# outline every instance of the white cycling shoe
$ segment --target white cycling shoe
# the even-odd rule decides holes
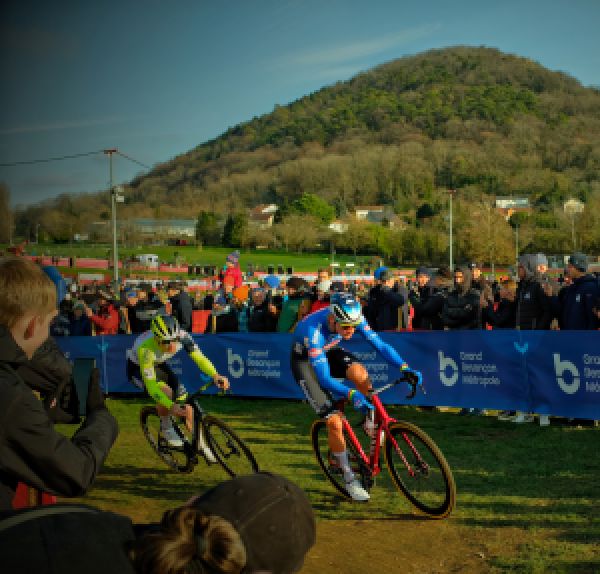
[[[161,434],[163,438],[167,443],[169,447],[179,448],[183,447],[183,441],[177,433],[174,428],[170,427],[161,431]]]
[[[357,479],[355,479],[350,482],[346,482],[345,487],[347,492],[354,501],[363,502],[367,502],[370,498],[369,493],[365,490]]]
[[[208,463],[216,463],[218,462],[212,450],[205,441],[204,436],[201,430],[198,435],[198,449],[204,456]]]

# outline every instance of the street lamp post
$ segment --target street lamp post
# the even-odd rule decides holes
[[[455,189],[448,190],[449,196],[449,266],[451,271],[455,270],[454,269],[453,254],[453,197],[456,193]]]
[[[516,263],[518,266],[519,254],[519,224],[517,220],[515,228],[515,251]]]
[[[112,223],[113,245],[113,279],[115,286],[118,284],[119,277],[118,273],[118,253],[117,249],[116,206],[116,192],[113,185],[113,177],[112,158],[113,154],[118,152],[116,148],[106,149],[103,152],[109,156],[109,165],[110,181],[109,181],[111,197]]]

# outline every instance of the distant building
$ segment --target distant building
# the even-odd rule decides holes
[[[522,212],[530,213],[532,209],[528,197],[496,197],[495,204],[496,209],[502,213],[506,219],[511,217],[513,213]]]
[[[167,220],[153,219],[138,219],[130,220],[128,223],[133,232],[138,233],[143,236],[151,236],[159,238],[179,238],[183,237],[194,238],[196,233],[196,227],[197,221],[194,219],[171,219]]]
[[[331,222],[328,226],[328,228],[334,232],[339,234],[344,233],[348,230],[349,226],[349,224],[341,221],[340,220],[336,220]]]
[[[563,204],[563,208],[565,213],[571,216],[582,213],[585,207],[585,204],[579,200],[574,198],[570,198]]]
[[[392,210],[391,206],[385,205],[379,205],[375,206],[356,206],[354,209],[354,215],[357,220],[370,222],[391,227],[402,227],[402,223]]]
[[[260,204],[251,209],[249,216],[249,223],[258,227],[261,229],[265,229],[271,227],[274,222],[275,214],[278,210],[278,206],[275,204]]]

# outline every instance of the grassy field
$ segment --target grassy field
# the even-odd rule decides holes
[[[423,412],[407,407],[391,407],[389,412],[397,418],[412,421],[428,432],[440,446],[453,469],[458,489],[458,502],[454,513],[443,524],[459,530],[461,538],[501,537],[510,531],[528,532],[527,539],[512,541],[515,550],[510,555],[488,558],[483,571],[506,572],[600,572],[600,459],[598,452],[600,429],[559,426],[544,428],[532,424],[520,425],[497,421],[495,417],[460,417],[450,412]],[[369,505],[352,504],[339,498],[321,475],[309,445],[308,435],[313,416],[312,410],[303,403],[278,400],[246,400],[229,397],[205,397],[203,404],[207,411],[221,417],[235,428],[251,447],[261,467],[291,477],[308,493],[319,521],[355,522],[370,519],[389,521],[404,520],[407,526],[416,519],[407,501],[396,492],[385,471],[378,477]],[[172,473],[153,453],[143,437],[138,421],[139,408],[147,402],[142,399],[112,399],[107,402],[120,423],[120,435],[94,488],[84,500],[88,503],[127,514],[139,521],[156,521],[164,510],[179,504],[227,477],[220,468],[202,463],[189,475]]]
[[[175,262],[176,258],[185,263],[197,265],[223,265],[228,254],[232,252],[233,248],[184,246],[146,246],[133,248],[119,247],[119,256],[121,260],[137,254],[148,253],[157,254],[162,261]],[[269,265],[289,267],[293,267],[295,271],[315,271],[320,267],[327,267],[331,261],[331,255],[322,253],[298,254],[260,250],[241,250],[240,263],[244,271],[249,263],[266,271]],[[111,245],[69,245],[41,244],[28,246],[28,253],[39,255],[43,254],[82,257],[102,258],[111,259],[112,255]],[[346,269],[346,263],[362,264],[371,261],[372,256],[359,256],[355,258],[349,255],[335,255],[335,262],[340,263],[340,269]]]

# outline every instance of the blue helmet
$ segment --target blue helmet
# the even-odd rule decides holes
[[[335,293],[331,296],[330,305],[330,312],[334,317],[336,322],[342,325],[353,326],[359,325],[363,321],[362,311],[360,303],[352,294],[344,292],[339,293]]]

